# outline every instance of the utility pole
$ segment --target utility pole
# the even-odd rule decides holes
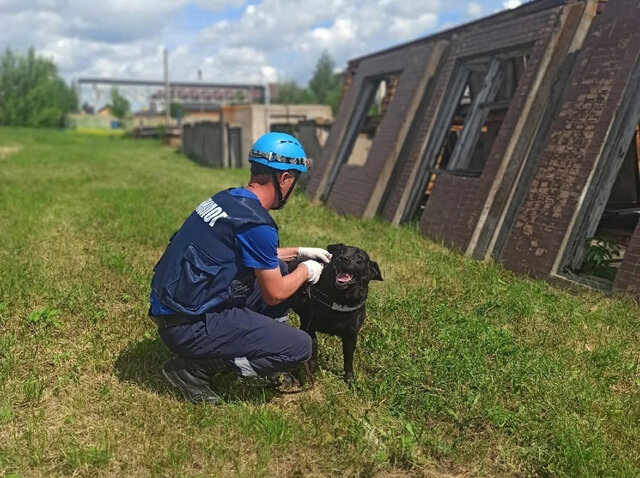
[[[170,96],[168,74],[168,55],[167,48],[164,48],[163,54],[164,66],[164,77],[165,99],[165,125],[168,126],[170,122]]]
[[[220,122],[219,120],[221,134],[220,139],[220,148],[221,166],[224,168],[230,168],[230,155],[228,141],[228,129],[225,117],[225,113],[224,109],[225,105],[224,100],[220,104]]]

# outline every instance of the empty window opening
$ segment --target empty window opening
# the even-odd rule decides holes
[[[513,56],[485,58],[464,63],[458,71],[464,81],[464,85],[462,89],[449,126],[444,134],[444,138],[436,157],[428,162],[426,186],[411,215],[407,215],[406,219],[416,221],[421,217],[439,174],[444,173],[475,177],[480,176],[501,127],[527,63],[528,55],[521,53]]]
[[[639,172],[640,154],[640,125],[638,125],[610,193],[603,213],[598,223],[595,233],[585,241],[581,265],[573,271],[569,271],[569,275],[577,274],[580,279],[587,279],[589,283],[605,289],[610,288],[624,258],[625,253],[637,224],[640,211],[640,176]]]
[[[347,164],[352,165],[361,166],[365,164],[371,148],[374,139],[379,129],[382,120],[396,91],[398,80],[398,76],[390,76],[379,81],[373,98],[367,110],[363,125],[357,135],[356,140],[347,160]]]
[[[363,166],[367,160],[374,140],[378,132],[383,119],[392,102],[399,83],[400,73],[396,72],[373,78],[368,78],[363,81],[360,93],[360,97],[356,103],[342,143],[338,151],[322,195],[323,200],[327,199],[343,164],[355,166]]]

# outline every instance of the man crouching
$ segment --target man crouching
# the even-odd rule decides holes
[[[311,357],[312,343],[308,334],[285,323],[288,316],[290,298],[304,282],[317,283],[322,270],[322,263],[327,263],[331,256],[326,250],[318,248],[279,248],[278,228],[267,211],[284,207],[300,174],[307,171],[309,161],[300,143],[292,136],[280,133],[268,133],[259,138],[250,152],[251,176],[247,187],[221,191],[199,205],[172,237],[166,250],[155,268],[151,286],[149,316],[157,325],[160,338],[176,356],[163,363],[162,370],[169,382],[181,391],[185,398],[195,403],[220,403],[221,399],[209,385],[209,376],[223,372],[232,372],[245,377],[267,376],[291,370]],[[303,261],[292,271],[287,270],[290,261]]]

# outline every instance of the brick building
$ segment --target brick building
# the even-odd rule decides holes
[[[632,291],[640,291],[640,229],[636,228],[640,204],[640,180],[638,176],[640,96],[640,3],[636,0],[538,0],[472,23],[349,62],[343,100],[307,191],[337,211],[361,217],[379,216],[395,224],[417,221],[423,234],[479,259],[494,257],[512,270],[540,277],[557,276]]]

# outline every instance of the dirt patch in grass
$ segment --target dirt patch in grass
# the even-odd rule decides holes
[[[0,146],[0,160],[7,158],[8,156],[17,152],[21,150],[21,147],[13,146]]]

